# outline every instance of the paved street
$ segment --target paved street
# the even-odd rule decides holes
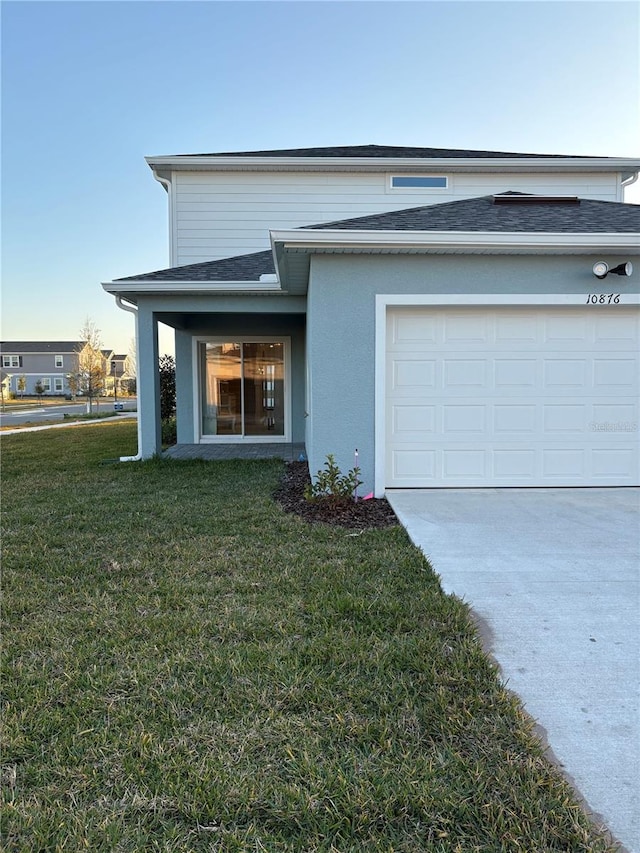
[[[87,401],[79,403],[64,403],[44,406],[36,404],[20,407],[16,410],[12,407],[7,406],[5,410],[0,412],[0,426],[7,427],[12,427],[27,423],[35,425],[43,425],[50,421],[62,420],[65,414],[76,415],[82,415],[87,413]],[[112,412],[114,404],[113,398],[104,398],[93,404],[93,413],[99,413]],[[126,398],[117,402],[123,402],[123,411],[130,411],[135,409],[137,404],[136,398]]]

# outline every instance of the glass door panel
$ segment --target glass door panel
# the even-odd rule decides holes
[[[203,385],[202,434],[206,436],[242,435],[242,414],[241,410],[242,392],[242,354],[241,345],[236,343],[226,343],[218,344],[208,343],[204,346]]]
[[[243,395],[244,413],[244,434],[248,436],[284,436],[284,347],[283,343],[243,343],[244,390]]]

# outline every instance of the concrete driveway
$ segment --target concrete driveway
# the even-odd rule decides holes
[[[557,761],[594,814],[630,852],[640,853],[640,490],[624,488],[586,489],[390,490],[386,496],[412,539],[423,550],[441,579],[444,590],[466,600],[486,627],[487,647],[500,666],[508,687],[520,696],[528,713],[538,722]]]

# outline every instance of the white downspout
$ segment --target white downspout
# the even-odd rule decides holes
[[[130,304],[125,304],[120,295],[116,294],[115,299],[117,306],[122,309],[135,315],[135,336],[136,358],[136,373],[137,383],[139,380],[138,374],[139,352],[139,340],[138,317],[138,312],[136,307]],[[137,414],[137,441],[138,451],[136,455],[130,456],[120,457],[119,462],[140,461],[142,457],[140,452],[141,444],[141,424],[140,411]]]
[[[621,182],[621,196],[620,201],[624,203],[624,192],[626,188],[632,185],[637,182],[640,175],[640,172],[635,172],[637,173],[632,174],[630,178],[624,179]]]
[[[158,181],[166,190],[168,197],[168,209],[169,253],[170,255],[169,264],[171,268],[177,265],[177,250],[176,239],[175,212],[173,206],[173,193],[172,180],[161,175],[152,167],[152,172],[154,179]]]

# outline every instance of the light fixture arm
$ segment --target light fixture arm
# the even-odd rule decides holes
[[[633,267],[631,262],[624,262],[619,264],[613,268],[609,268],[608,264],[602,260],[594,264],[592,269],[593,273],[597,278],[602,280],[609,274],[614,274],[628,277],[632,275]]]

